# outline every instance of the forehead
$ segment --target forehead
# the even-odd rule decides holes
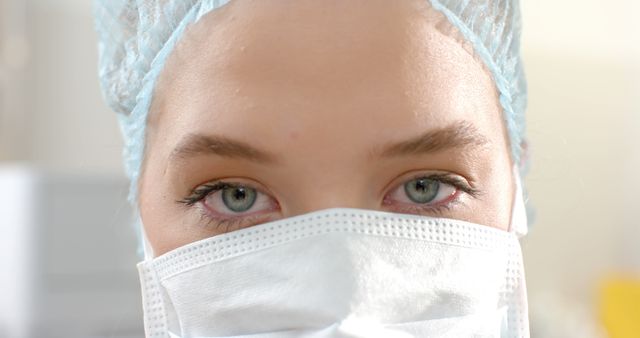
[[[269,139],[272,144],[279,144],[273,130],[293,136],[303,134],[312,137],[327,137],[333,140],[369,143],[381,138],[392,138],[400,131],[414,135],[426,129],[446,126],[454,121],[465,120],[473,122],[480,131],[495,132],[496,123],[501,124],[496,92],[487,72],[455,35],[445,19],[422,0],[390,1],[385,0],[349,1],[286,0],[263,1],[237,0],[208,15],[188,29],[168,61],[160,78],[152,110],[158,116],[154,128],[161,128],[167,142],[178,143],[181,136],[187,133],[220,133],[250,142],[252,138]]]

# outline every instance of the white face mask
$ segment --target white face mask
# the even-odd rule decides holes
[[[529,337],[525,280],[518,234],[524,234],[526,219],[521,192],[517,191],[510,231],[454,220],[358,209],[339,208],[323,210],[259,225],[195,242],[139,264],[142,287],[146,336],[151,337],[483,337]]]

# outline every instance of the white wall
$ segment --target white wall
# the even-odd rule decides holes
[[[91,0],[0,0],[0,177],[0,198],[5,201],[0,208],[0,235],[14,246],[3,245],[3,255],[0,261],[0,284],[5,280],[9,297],[0,297],[0,337],[140,337],[142,333],[142,311],[136,267],[136,239],[130,225],[130,216],[125,202],[126,188],[121,161],[122,144],[114,114],[103,104],[97,80],[97,47],[91,12]],[[32,190],[19,187],[19,175],[34,177],[40,184]],[[51,188],[60,177],[68,179],[61,188],[51,192]],[[6,216],[26,214],[32,222]],[[99,207],[103,214],[90,210],[91,205]],[[12,171],[23,173],[14,177],[5,175]],[[15,161],[23,162],[25,166],[11,166]],[[87,207],[81,201],[91,201]],[[8,262],[21,267],[16,269]]]
[[[23,96],[25,84],[28,48],[28,39],[26,35],[26,7],[24,2],[0,0],[0,160],[7,159],[19,159],[25,151],[16,144],[19,134],[25,128],[25,101]]]
[[[523,54],[529,82],[530,100],[528,114],[528,132],[533,152],[533,168],[527,180],[532,202],[538,212],[531,234],[523,243],[532,308],[541,312],[547,311],[561,317],[554,320],[568,322],[567,317],[597,315],[598,291],[605,278],[626,272],[640,275],[640,223],[634,218],[638,205],[640,158],[636,137],[640,134],[640,40],[637,35],[640,26],[633,16],[638,13],[638,2],[624,0],[608,1],[567,1],[535,0],[523,4],[524,22]],[[559,305],[569,306],[573,310],[560,313],[553,308]]]
[[[25,66],[11,72],[5,71],[6,82],[0,113],[0,127],[2,146],[0,150],[0,159],[14,159],[26,161],[41,167],[63,172],[106,173],[121,174],[121,142],[115,116],[102,102],[97,79],[97,47],[91,12],[91,1],[13,0],[0,0],[3,6],[0,18],[7,26],[23,26],[12,31],[3,30],[2,42],[21,40],[23,35],[27,42]],[[25,16],[25,23],[14,19]],[[8,51],[15,51],[12,45],[4,49]],[[19,87],[15,82],[23,82]],[[17,21],[15,25],[8,24]]]

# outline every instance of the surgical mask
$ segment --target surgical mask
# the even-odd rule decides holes
[[[138,265],[142,286],[146,337],[403,337],[529,337],[526,291],[522,258],[518,237],[526,232],[526,217],[518,180],[518,186],[510,230],[506,231],[464,221],[350,208],[327,209],[259,225],[191,243],[155,258],[149,258]]]

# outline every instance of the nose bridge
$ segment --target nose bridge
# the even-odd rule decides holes
[[[354,200],[341,199],[337,198],[338,199],[325,199],[313,201],[310,203],[304,203],[300,205],[297,205],[286,212],[285,217],[289,217],[303,214],[330,208],[349,208],[368,209],[372,209],[372,207]]]
[[[338,207],[345,208],[376,209],[374,196],[370,196],[369,192],[358,179],[344,178],[341,179],[334,175],[332,181],[307,180],[303,183],[297,185],[295,191],[285,203],[282,207],[284,216],[288,217],[325,209]]]
[[[353,126],[357,121],[347,121],[343,119],[328,131],[317,128],[318,123],[325,122],[314,119],[312,125],[306,125],[300,129],[301,133],[295,144],[288,147],[287,159],[283,165],[284,170],[279,173],[282,182],[286,182],[287,188],[280,197],[281,211],[285,217],[294,216],[324,209],[341,207],[346,208],[373,209],[377,208],[375,194],[372,190],[372,176],[369,166],[362,154],[364,149],[371,143],[367,135],[352,135],[349,126]],[[344,140],[347,136],[351,138],[349,145],[345,146]],[[328,114],[317,114],[323,116]]]

